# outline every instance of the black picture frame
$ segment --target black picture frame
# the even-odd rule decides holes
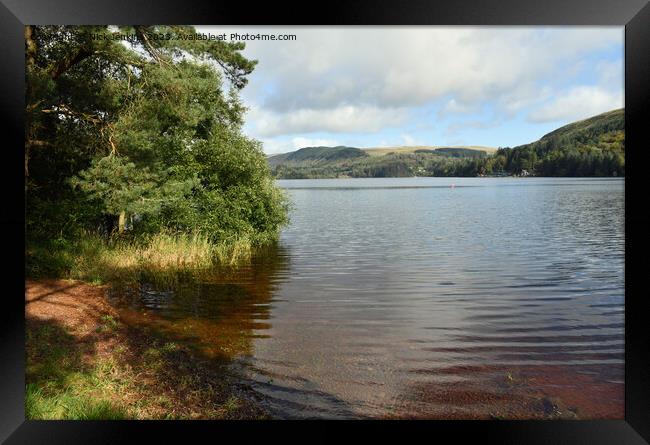
[[[455,443],[464,439],[504,444],[515,443],[547,444],[572,443],[607,444],[641,444],[650,442],[650,330],[646,324],[645,257],[650,250],[646,232],[650,225],[649,212],[644,212],[645,170],[648,159],[645,112],[650,106],[650,5],[644,0],[508,0],[504,1],[458,0],[453,2],[368,0],[352,2],[334,1],[315,4],[293,4],[201,1],[183,2],[170,0],[144,1],[112,0],[103,2],[75,0],[0,0],[1,57],[0,62],[0,110],[6,130],[2,138],[4,168],[0,177],[5,198],[12,198],[12,204],[0,206],[0,221],[5,239],[4,296],[1,309],[0,410],[0,438],[8,444],[29,443],[118,443],[126,440],[151,440],[154,436],[187,441],[188,433],[203,433],[208,440],[226,440],[225,432],[249,441],[252,433],[265,434],[280,433],[284,439],[296,439],[307,442],[339,440],[343,433],[369,433],[387,439],[405,440],[405,433],[417,433],[427,440]],[[625,421],[434,421],[330,422],[316,421],[284,422],[215,422],[137,421],[97,422],[25,421],[24,410],[24,293],[24,246],[18,236],[24,232],[23,123],[24,97],[24,24],[106,24],[177,24],[378,25],[625,25],[625,107],[627,156],[625,198],[626,263],[625,267],[626,299],[625,338]]]

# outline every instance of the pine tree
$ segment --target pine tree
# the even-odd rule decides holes
[[[243,44],[209,40],[190,40],[182,37],[194,33],[193,27],[133,25],[116,29],[105,26],[29,26],[25,28],[27,85],[26,96],[25,169],[28,209],[28,230],[44,218],[54,221],[61,218],[56,225],[70,228],[73,219],[79,227],[96,227],[96,222],[108,218],[123,233],[127,217],[135,215],[147,224],[148,230],[161,230],[167,227],[185,231],[200,230],[216,238],[236,236],[265,239],[273,235],[286,220],[286,201],[272,182],[261,144],[244,136],[241,129],[245,110],[238,97],[256,63],[242,56]],[[71,210],[65,218],[55,214],[52,210],[65,201]],[[113,39],[115,31],[134,38],[126,41]]]

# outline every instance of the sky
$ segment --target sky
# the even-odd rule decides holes
[[[616,27],[301,27],[196,26],[198,32],[217,34],[239,34],[296,35],[295,40],[247,41],[242,54],[259,62],[240,95],[247,110],[244,128],[246,134],[263,142],[266,154],[289,152],[305,146],[342,145],[362,148],[413,145],[473,145],[493,147],[510,147],[530,142],[565,124],[624,106],[624,27]]]

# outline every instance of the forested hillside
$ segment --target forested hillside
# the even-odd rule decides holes
[[[353,156],[346,154],[362,152],[362,150],[345,147],[318,147],[317,155],[311,155],[312,148],[270,157],[269,162],[275,177],[288,179],[311,178],[361,177],[460,176],[511,175],[564,176],[625,176],[625,152],[624,109],[618,109],[564,126],[544,136],[538,141],[512,148],[501,148],[492,153],[476,149],[457,147],[439,147],[435,149],[420,148],[409,150],[403,148],[384,154],[367,157],[357,154]],[[342,148],[358,151],[342,151]]]
[[[567,125],[547,134],[535,142],[510,149],[502,149],[497,152],[493,160],[488,161],[485,171],[489,172],[500,168],[517,175],[524,170],[539,176],[625,176],[625,128],[624,109],[618,109]]]

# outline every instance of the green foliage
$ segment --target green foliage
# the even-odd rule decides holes
[[[237,96],[257,62],[242,57],[243,44],[218,41],[189,40],[181,37],[195,29],[184,26],[122,26],[119,31],[137,35],[138,39],[127,42],[97,37],[111,35],[113,30],[105,26],[31,26],[26,29],[27,104],[26,109],[26,167],[27,243],[34,251],[44,242],[51,248],[53,240],[74,240],[89,232],[113,233],[119,220],[125,222],[129,237],[150,235],[164,231],[180,234],[201,232],[215,245],[244,238],[256,245],[276,238],[280,227],[287,222],[287,199],[273,183],[260,143],[241,134],[245,109]],[[70,268],[65,248],[60,255],[50,253],[51,264],[38,263],[42,273]],[[171,38],[153,38],[160,35]]]
[[[127,408],[111,402],[113,395],[123,389],[125,382],[115,376],[116,363],[110,358],[99,361],[92,366],[85,365],[82,358],[83,352],[73,335],[59,325],[50,321],[29,321],[26,332],[27,352],[26,371],[25,416],[31,420],[55,419],[78,420],[116,420],[130,417]]]
[[[79,394],[73,388],[68,388],[56,393],[52,393],[44,390],[36,384],[28,384],[26,388],[25,401],[25,418],[31,420],[47,420],[51,419],[62,420],[123,420],[131,417],[125,408],[116,405],[108,400],[97,400],[90,398],[85,394]]]
[[[156,212],[159,200],[156,195],[161,194],[165,196],[163,188],[156,184],[157,176],[149,173],[148,169],[138,169],[134,163],[125,161],[123,157],[109,155],[109,156],[93,160],[90,167],[80,172],[79,177],[73,177],[70,182],[74,185],[78,185],[89,199],[97,201],[102,206],[102,210],[106,213],[116,215],[122,211],[144,215]],[[191,190],[191,182],[187,188]]]

